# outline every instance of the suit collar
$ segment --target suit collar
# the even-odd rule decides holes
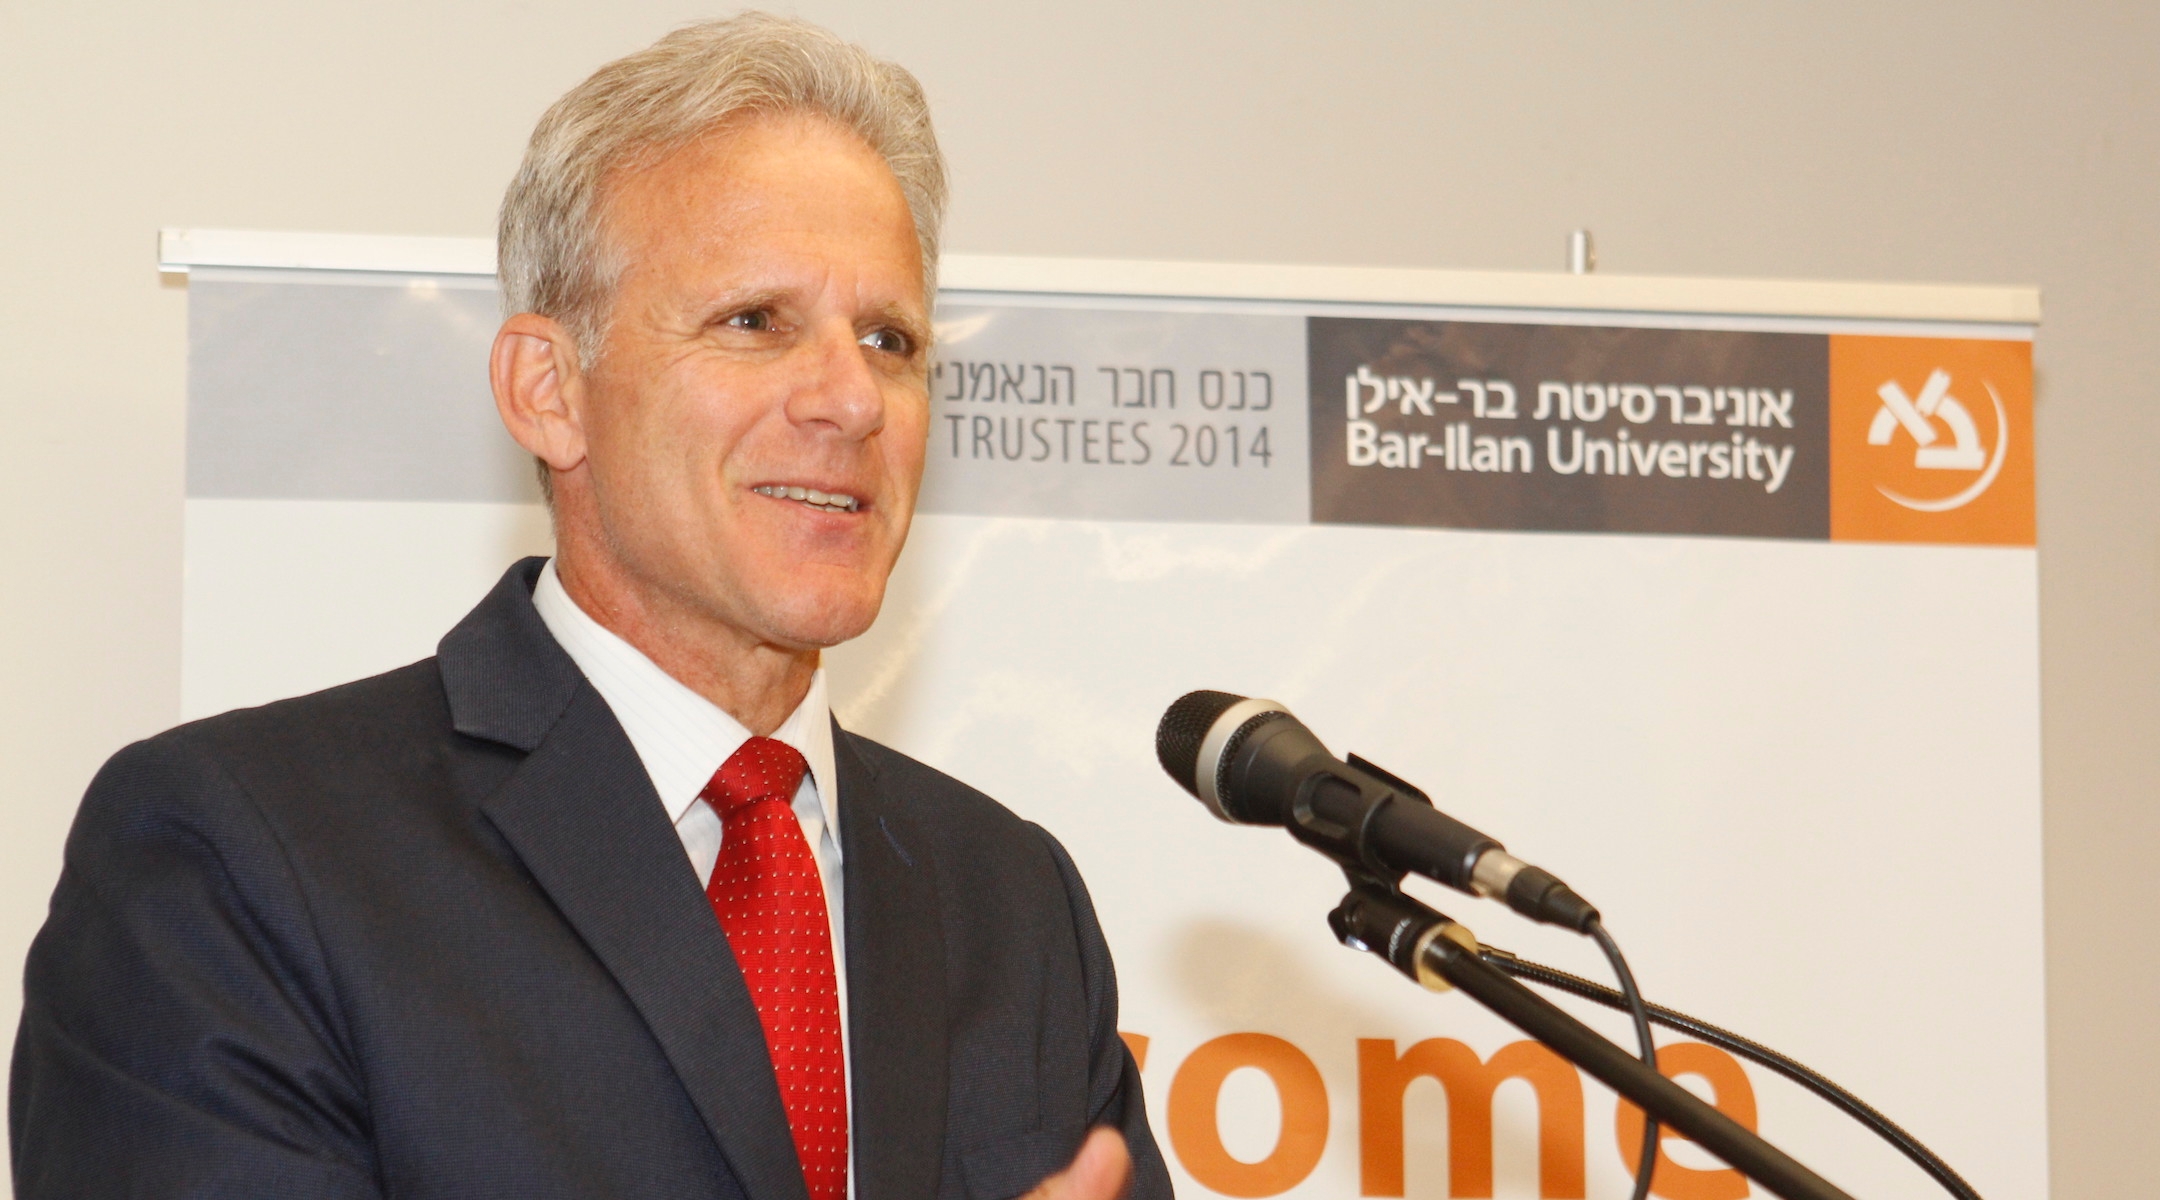
[[[577,667],[551,635],[530,602],[533,588],[546,559],[532,556],[512,565],[485,598],[439,642],[437,658],[455,729],[461,734],[497,742],[529,752],[537,748],[585,682]]]
[[[752,735],[733,715],[669,674],[641,650],[593,618],[568,594],[553,563],[542,566],[531,594],[531,605],[553,638],[608,703],[653,780],[670,820],[679,822],[699,797],[716,769]],[[823,668],[817,668],[798,706],[770,736],[793,747],[806,758],[827,829],[838,829],[832,744],[833,732]]]
[[[856,740],[835,728],[835,759],[843,810],[841,829],[846,867],[845,939],[850,993],[849,1024],[853,1103],[851,1128],[858,1200],[902,1200],[939,1194],[944,1144],[948,1066],[944,948],[931,840],[909,811],[905,799],[857,749]]]

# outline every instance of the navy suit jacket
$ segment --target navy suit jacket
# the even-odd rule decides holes
[[[807,1196],[753,1003],[693,870],[624,731],[530,606],[538,559],[521,562],[441,644],[436,658],[334,690],[184,725],[118,753],[93,781],[71,833],[48,920],[31,951],[11,1082],[10,1132],[17,1197],[430,1197],[517,1200]],[[1015,1196],[1065,1165],[1093,1124],[1120,1127],[1135,1157],[1134,1198],[1168,1197],[1169,1179],[1146,1123],[1137,1070],[1116,1032],[1116,986],[1106,946],[1073,863],[1050,836],[972,789],[871,741],[837,733],[856,1179],[859,1200]]]

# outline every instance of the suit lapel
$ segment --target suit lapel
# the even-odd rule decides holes
[[[617,720],[544,627],[529,599],[543,559],[514,565],[486,600],[442,641],[437,657],[457,731],[528,752],[517,771],[481,806],[579,936],[622,987],[654,1036],[746,1192],[759,1200],[808,1200],[754,1003],[646,773]],[[944,948],[929,836],[836,725],[835,752],[843,861],[854,1160],[857,1200],[917,1200],[940,1192],[948,1081]]]
[[[528,600],[541,559],[514,566],[493,594],[442,642],[438,659],[458,731],[529,752],[510,779],[480,805],[561,913],[626,993],[660,1046],[745,1191],[756,1200],[807,1200],[807,1192],[755,1007],[730,950],[637,755],[612,713],[547,632]]]
[[[748,1195],[763,1200],[807,1200],[807,1193],[754,1002],[677,838],[630,744],[597,692],[586,686],[508,784],[483,807],[571,925],[625,991],[655,1037]]]
[[[943,938],[929,842],[899,797],[890,793],[836,725],[834,736],[845,882],[844,891],[852,1097],[851,1129],[858,1200],[912,1200],[940,1193],[948,1078]]]

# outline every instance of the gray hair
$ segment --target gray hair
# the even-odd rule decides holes
[[[605,334],[610,296],[622,270],[601,229],[607,189],[626,172],[651,164],[734,118],[755,114],[815,113],[857,134],[889,165],[907,200],[921,250],[926,296],[934,296],[939,234],[947,194],[945,169],[920,83],[908,71],[809,23],[754,12],[682,27],[643,50],[607,64],[556,102],[540,120],[500,209],[498,236],[499,276],[506,314],[533,312],[559,320],[572,332],[584,363],[593,363]]]

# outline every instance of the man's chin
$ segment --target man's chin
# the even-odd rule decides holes
[[[771,614],[765,624],[764,639],[774,645],[805,652],[826,649],[854,639],[867,631],[877,615],[878,604],[874,602],[865,605],[829,606]]]

